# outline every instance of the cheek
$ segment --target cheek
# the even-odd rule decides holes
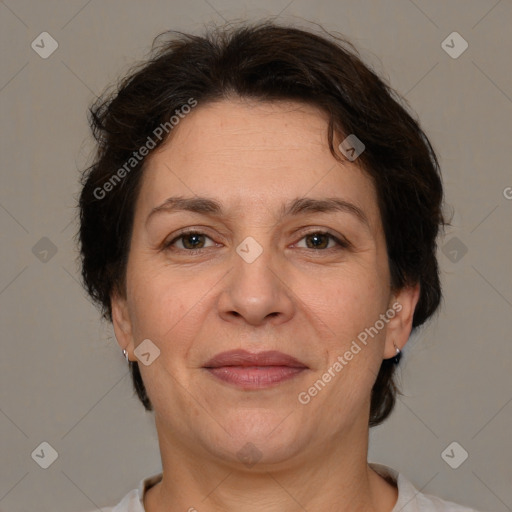
[[[388,297],[387,281],[379,276],[376,266],[361,266],[358,270],[353,269],[340,272],[336,279],[329,280],[309,298],[307,306],[313,310],[322,321],[318,323],[329,326],[325,336],[318,336],[316,341],[320,347],[327,365],[319,369],[322,379],[329,382],[329,390],[322,399],[333,405],[362,403],[369,394],[382,361],[384,345],[385,328],[377,333],[369,330],[386,310]]]
[[[333,336],[337,337],[341,342],[351,336],[356,336],[361,330],[374,324],[386,307],[389,293],[386,280],[381,277],[375,266],[371,267],[366,265],[355,269],[345,268],[331,274],[328,278],[315,283],[310,278],[302,279],[302,284],[297,280],[297,293],[306,305],[323,320]]]
[[[147,338],[151,339],[160,349],[163,356],[171,356],[181,352],[185,352],[197,336],[206,314],[213,306],[212,300],[213,294],[207,292],[214,289],[220,278],[215,272],[197,273],[184,272],[166,265],[157,264],[149,262],[139,262],[138,267],[132,266],[129,294],[130,315],[136,344]]]
[[[132,321],[133,332],[137,344],[141,339],[150,338],[156,342],[164,336],[165,332],[169,331],[185,313],[187,301],[187,289],[183,290],[176,281],[170,284],[168,274],[163,269],[156,271],[149,265],[143,267],[134,265],[129,270],[128,291],[130,314]]]

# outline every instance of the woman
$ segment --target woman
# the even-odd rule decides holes
[[[392,377],[410,333],[434,314],[441,298],[435,239],[442,224],[442,186],[436,156],[424,132],[394,97],[395,93],[361,62],[347,42],[265,22],[236,29],[211,31],[205,37],[177,34],[155,49],[153,57],[121,82],[118,92],[90,109],[98,148],[97,159],[84,175],[80,204],[80,237],[84,284],[108,320],[112,321],[118,343],[129,361],[134,387],[146,410],[154,410],[164,473],[146,479],[114,508],[114,512],[219,511],[458,511],[472,510],[418,492],[404,476],[385,466],[367,462],[369,427],[382,423],[393,410],[397,390]]]

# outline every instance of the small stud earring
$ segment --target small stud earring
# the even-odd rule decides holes
[[[400,360],[402,355],[401,350],[397,347],[395,343],[393,341],[393,344],[396,350],[396,354],[392,359],[395,364],[398,364]]]
[[[128,363],[129,361],[129,357],[128,350],[127,352],[124,348],[122,351],[125,358]]]

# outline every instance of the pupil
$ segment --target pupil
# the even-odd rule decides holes
[[[197,242],[201,243],[201,240],[198,240],[203,236],[201,235],[195,234],[191,234],[187,236],[186,236],[184,240],[185,240],[185,244],[184,245],[188,248],[197,248]],[[189,242],[195,238],[195,242],[189,243]]]
[[[326,235],[322,234],[313,234],[315,235],[310,235],[311,238],[309,239],[314,240],[313,244],[313,248],[319,248],[319,246],[325,246],[325,244],[326,243],[322,243],[322,238],[324,239],[323,241],[325,242],[326,238],[327,239]],[[321,241],[320,242],[320,243],[317,242]]]

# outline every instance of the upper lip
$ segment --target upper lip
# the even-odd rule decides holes
[[[283,366],[299,368],[307,368],[307,366],[295,358],[291,356],[278,351],[265,351],[256,353],[252,353],[245,350],[232,350],[217,354],[204,365],[205,368],[215,368],[229,366]]]

